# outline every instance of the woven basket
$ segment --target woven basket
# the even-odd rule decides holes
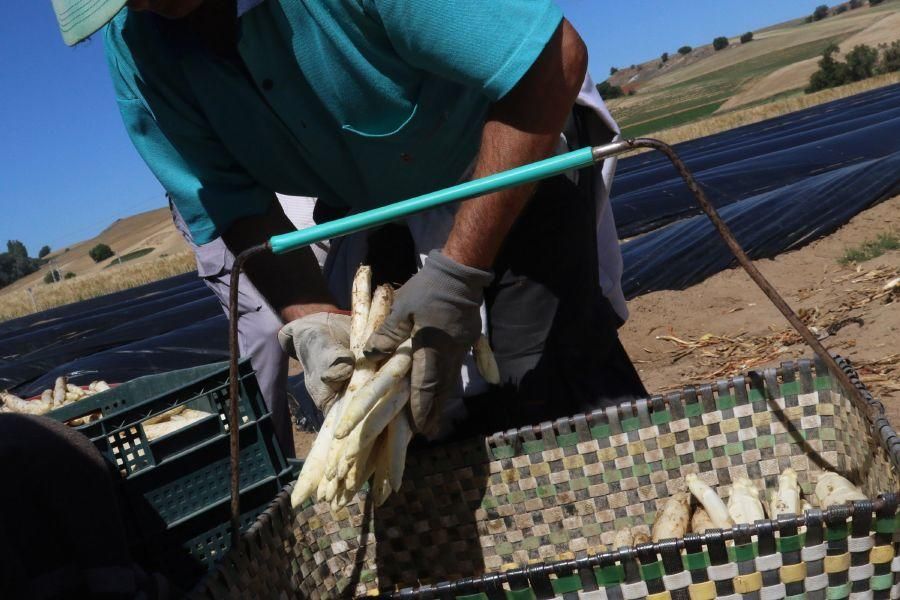
[[[893,558],[900,538],[896,519],[900,441],[884,416],[884,408],[863,390],[875,416],[872,426],[822,365],[804,360],[710,385],[687,387],[680,392],[466,442],[410,452],[402,489],[374,512],[365,491],[334,515],[326,504],[306,504],[294,514],[287,487],[193,594],[201,598],[331,598],[384,594],[407,598],[712,598],[716,597],[797,598],[900,597],[900,558]],[[811,496],[818,477],[826,468],[858,482],[872,501],[747,526],[614,552],[608,549],[617,527],[651,525],[658,509],[673,493],[685,489],[684,475],[695,472],[725,495],[734,477],[745,476],[774,489],[778,473],[790,466],[797,470],[804,495]],[[858,382],[847,362],[841,365]]]

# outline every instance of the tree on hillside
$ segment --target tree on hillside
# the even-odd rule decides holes
[[[834,13],[836,15],[838,15],[848,11],[849,9],[847,5],[841,4],[836,7]]]
[[[729,44],[728,38],[723,36],[719,36],[721,37],[716,37],[713,41],[713,47],[715,51],[721,50],[727,47]]]
[[[875,6],[880,4],[885,0],[869,0],[870,7],[871,6]]]
[[[693,48],[690,46],[684,45],[686,46],[683,46],[678,49],[678,53],[682,55],[686,55],[692,52]]]
[[[25,276],[38,270],[42,261],[38,259],[28,257],[26,247],[19,240],[9,240],[7,244],[7,252],[0,253],[0,288],[1,288]]]
[[[610,77],[618,72],[618,69],[615,67],[611,67],[610,70]]]
[[[863,6],[863,0],[850,0],[849,4],[849,8],[851,9],[855,9],[859,8]]]
[[[7,245],[7,251],[12,257],[23,259],[28,258],[27,253],[27,249],[21,241],[15,240],[8,240]]]
[[[607,80],[596,85],[598,92],[604,100],[608,100],[621,97],[624,93],[621,87],[610,84]]]
[[[812,19],[816,22],[825,18],[829,15],[829,7],[823,4],[816,7],[812,15]]]
[[[89,256],[96,262],[98,263],[111,257],[115,254],[111,248],[107,244],[99,243],[92,248],[89,252]]]
[[[849,81],[848,69],[846,64],[835,60],[834,56],[839,50],[838,45],[831,43],[824,51],[822,57],[818,62],[819,70],[810,77],[810,82],[805,92],[810,93],[824,89],[841,85]]]
[[[846,56],[847,73],[850,81],[859,81],[872,77],[875,73],[875,69],[878,58],[878,53],[876,49],[866,45],[857,45]]]
[[[39,250],[38,257],[41,259],[50,254],[51,250],[49,246],[45,245]]]
[[[747,43],[753,40],[753,33],[751,32],[746,32],[740,37],[740,41],[742,44]]]
[[[664,63],[668,61],[669,59],[669,55],[667,52],[663,52],[661,56],[661,61]]]
[[[878,73],[889,73],[897,71],[900,71],[900,39],[891,43],[890,45],[882,44],[883,51],[881,59],[878,66]]]

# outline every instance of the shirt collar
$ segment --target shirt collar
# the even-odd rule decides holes
[[[237,16],[240,17],[248,11],[262,3],[265,0],[237,0]]]

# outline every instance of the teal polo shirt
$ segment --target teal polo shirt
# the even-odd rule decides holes
[[[276,193],[313,196],[333,206],[355,210],[368,209],[457,183],[476,156],[487,108],[511,90],[531,66],[561,22],[561,10],[550,0],[264,0],[239,18],[238,60],[217,57],[199,45],[180,25],[147,13],[123,9],[105,29],[105,45],[117,100],[127,131],[138,151],[174,201],[197,243],[203,244],[221,235],[237,219],[266,212]]]

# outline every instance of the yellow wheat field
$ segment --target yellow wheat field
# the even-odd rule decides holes
[[[83,275],[51,284],[37,283],[31,287],[31,295],[26,289],[0,294],[0,322],[20,316],[134,287],[190,271],[196,268],[192,251],[185,251],[152,261],[118,265],[102,272]]]

